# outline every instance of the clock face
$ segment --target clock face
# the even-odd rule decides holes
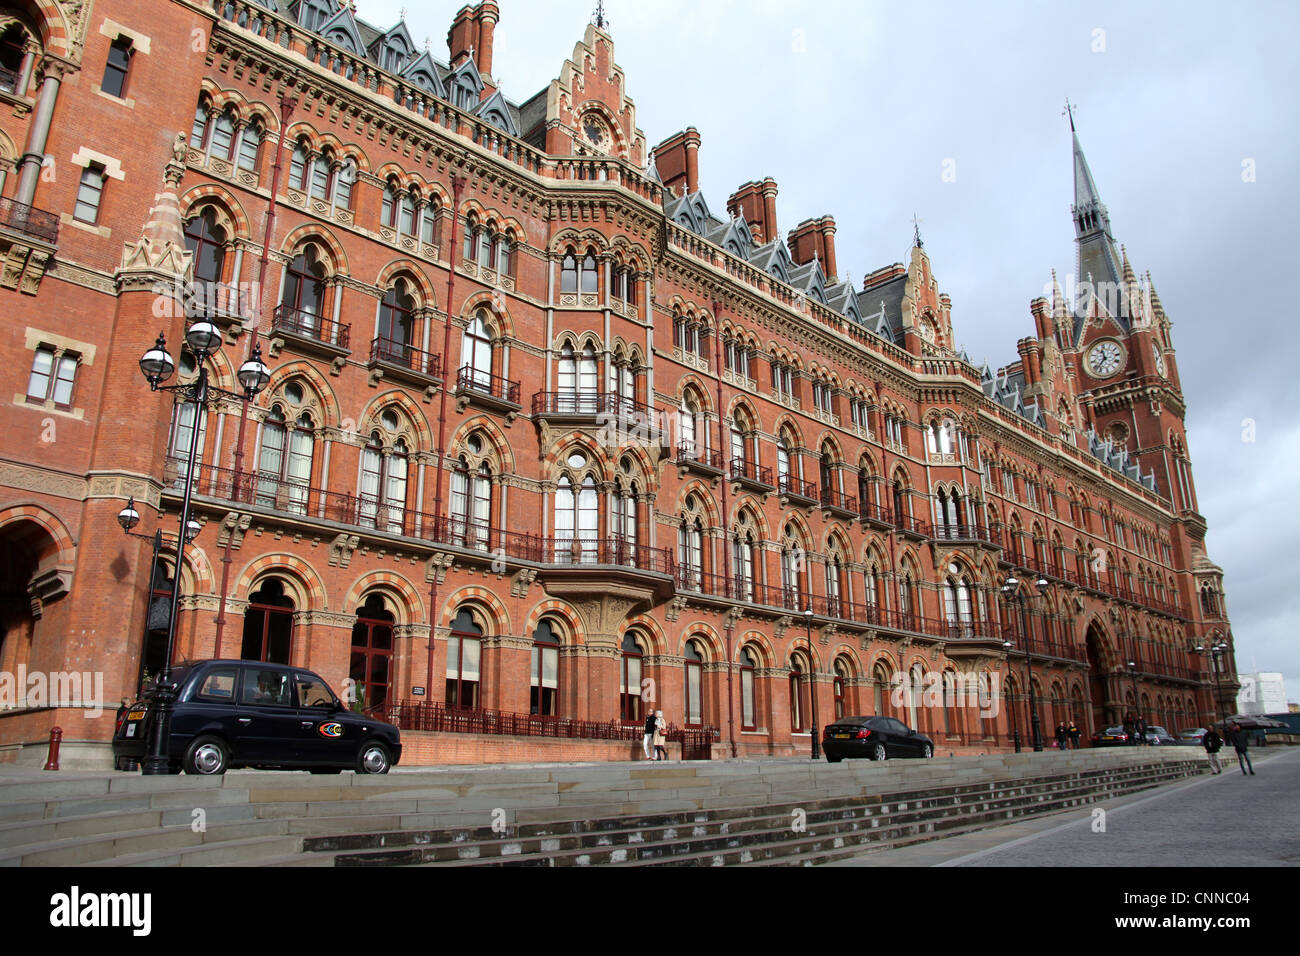
[[[1116,341],[1103,341],[1092,348],[1088,354],[1088,363],[1095,378],[1107,378],[1118,372],[1121,366],[1123,355],[1122,350]]]
[[[1158,346],[1154,343],[1151,344],[1155,366],[1157,373],[1163,376],[1165,373],[1165,367],[1162,354]]]
[[[928,342],[933,343],[936,338],[936,331],[932,322],[928,319],[922,319],[919,330],[922,338]]]

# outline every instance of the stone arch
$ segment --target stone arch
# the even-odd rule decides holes
[[[380,270],[375,283],[380,292],[380,300],[398,277],[406,277],[412,280],[418,291],[418,308],[437,309],[436,294],[432,283],[421,266],[406,258],[399,258],[390,261]]]
[[[347,613],[360,606],[369,592],[379,591],[392,600],[397,609],[397,624],[422,623],[427,620],[424,604],[416,588],[405,576],[389,570],[375,570],[358,577],[349,589],[342,605],[342,610]]]
[[[320,224],[312,222],[304,224],[292,230],[280,243],[280,253],[290,261],[301,247],[309,243],[314,243],[321,247],[329,266],[328,275],[332,277],[352,274],[345,249],[331,231]]]
[[[296,610],[328,610],[327,592],[324,583],[313,566],[294,555],[282,552],[272,552],[258,557],[248,563],[240,573],[235,582],[234,594],[246,596],[253,592],[264,578],[271,576],[279,576],[285,581],[286,589],[292,592]]]
[[[572,645],[584,645],[587,639],[582,617],[574,607],[567,602],[555,599],[546,599],[535,605],[526,617],[524,637],[530,638],[543,617],[547,617],[558,620],[570,639],[568,643]]]
[[[472,604],[483,613],[489,624],[489,630],[498,635],[511,635],[511,628],[509,611],[501,600],[491,589],[473,585],[466,585],[449,594],[444,602],[439,614],[438,627],[442,629],[450,628],[454,616],[459,607],[465,604]]]
[[[776,666],[776,653],[770,637],[766,634],[757,630],[750,630],[743,633],[739,638],[736,644],[736,657],[738,661],[740,649],[748,646],[757,650],[758,668],[770,668]]]
[[[516,466],[511,445],[502,432],[497,422],[487,415],[480,415],[460,424],[451,437],[448,449],[463,449],[470,436],[476,432],[482,434],[487,440],[490,446],[490,451],[487,457],[496,459],[500,466],[498,474],[514,474]]]
[[[706,663],[713,663],[725,661],[725,653],[723,649],[725,645],[714,627],[706,622],[700,620],[696,620],[682,627],[675,652],[675,656],[684,657],[687,642],[694,638],[706,647]]]
[[[303,379],[313,391],[318,399],[321,416],[320,427],[341,427],[338,404],[331,385],[315,366],[304,360],[296,360],[273,367],[268,384],[259,397],[261,404],[269,403],[270,399],[277,394],[280,388],[296,377]]]
[[[514,323],[510,315],[505,297],[496,292],[480,291],[468,297],[462,305],[460,315],[467,323],[477,310],[481,309],[487,313],[487,323],[494,339],[513,339],[516,335]]]
[[[30,522],[47,535],[55,550],[39,563],[41,568],[50,567],[66,568],[70,574],[76,561],[76,543],[62,520],[43,507],[34,503],[13,503],[0,508],[0,532],[12,525],[22,522]]]
[[[231,237],[252,241],[252,226],[247,214],[237,197],[229,190],[219,183],[202,183],[188,190],[180,197],[179,204],[181,211],[180,215],[182,223],[197,214],[201,207],[210,205],[217,209],[220,223],[229,233]]]
[[[654,656],[668,652],[668,640],[659,622],[652,616],[645,614],[637,614],[627,619],[619,630],[618,635],[620,643],[629,631],[634,629],[647,636],[650,646],[646,656]]]
[[[392,405],[398,407],[410,423],[416,439],[416,447],[410,450],[429,450],[433,448],[432,431],[419,405],[403,390],[394,389],[374,396],[363,409],[358,422],[358,431],[367,436],[372,428],[379,427],[378,416],[382,409]]]

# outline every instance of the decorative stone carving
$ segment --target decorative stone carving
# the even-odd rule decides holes
[[[242,514],[231,511],[222,520],[217,540],[218,548],[225,548],[228,540],[232,550],[237,550],[241,547],[244,536],[251,523],[251,515]]]
[[[536,569],[523,568],[519,570],[512,579],[511,584],[511,596],[517,598],[525,598],[538,573]]]
[[[676,622],[687,605],[687,599],[683,596],[675,596],[668,605],[666,611],[667,620],[671,622]]]
[[[351,558],[353,553],[359,545],[359,536],[354,534],[339,533],[330,545],[328,564],[332,566],[345,568],[349,567]]]
[[[440,585],[444,583],[448,572],[454,564],[455,556],[445,552],[437,552],[427,561],[425,581],[435,581]]]

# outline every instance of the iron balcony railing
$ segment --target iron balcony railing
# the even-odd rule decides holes
[[[642,421],[648,421],[653,410],[644,403],[626,397],[616,392],[557,391],[536,393],[533,397],[532,410],[533,415],[568,415],[583,416],[616,415],[629,417],[640,416]]]
[[[283,332],[344,349],[350,349],[350,325],[337,323],[308,311],[287,306],[282,304],[275,309],[272,325],[273,330]]]
[[[859,514],[863,520],[870,520],[888,524],[893,524],[893,511],[887,507],[876,504],[864,498],[859,498]]]
[[[59,227],[59,218],[53,213],[19,202],[7,197],[0,197],[0,225],[42,240],[52,245],[57,243]]]
[[[817,487],[813,482],[788,474],[778,476],[778,489],[781,494],[796,496],[815,503],[819,498]]]
[[[820,500],[823,507],[834,509],[851,514],[856,514],[858,510],[857,498],[832,488],[822,487],[820,494]]]
[[[369,360],[371,364],[382,363],[412,371],[421,375],[437,378],[442,378],[442,363],[440,355],[431,354],[406,343],[382,336],[372,339]]]
[[[733,457],[730,462],[730,469],[731,479],[735,481],[746,481],[768,487],[775,487],[772,478],[772,470],[770,466],[764,466],[750,460],[739,457]]]
[[[516,405],[520,405],[520,383],[466,365],[460,368],[457,375],[457,390],[478,392],[499,400]]]

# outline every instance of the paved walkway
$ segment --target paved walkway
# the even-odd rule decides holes
[[[1109,867],[1181,866],[1298,866],[1300,857],[1300,748],[1270,748],[1250,751],[1258,774],[1242,777],[1232,750],[1220,754],[1224,773],[1100,803],[1105,812],[1105,832],[1094,832],[1094,808],[1067,812],[900,849],[872,852],[830,866],[889,867],[968,866],[1086,866]]]

